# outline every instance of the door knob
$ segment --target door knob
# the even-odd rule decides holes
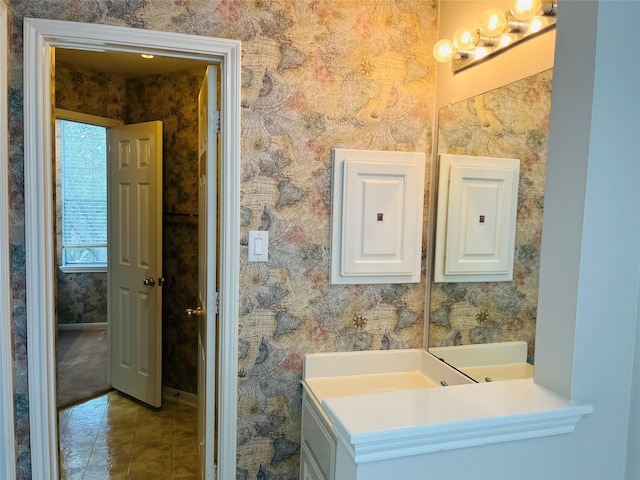
[[[196,317],[204,313],[204,308],[199,306],[198,307],[194,309],[188,308],[185,310],[188,317]]]
[[[150,277],[143,280],[143,284],[146,286],[155,286],[155,284],[156,282],[154,277]]]

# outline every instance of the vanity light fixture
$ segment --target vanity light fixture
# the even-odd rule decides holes
[[[435,58],[438,62],[446,63],[452,59],[456,53],[455,47],[452,41],[448,39],[443,39],[438,41],[435,45],[433,49],[433,54]]]
[[[491,9],[484,12],[479,21],[478,31],[484,36],[491,38],[495,37],[503,32],[507,28],[508,22],[505,13],[497,9]]]
[[[479,37],[477,29],[469,28],[459,28],[454,34],[453,39],[453,43],[457,51],[469,51],[475,47],[479,41]]]
[[[486,11],[480,16],[477,27],[464,27],[457,30],[452,39],[440,39],[433,48],[433,55],[438,62],[445,63],[451,61],[454,72],[460,71],[470,66],[478,60],[492,56],[524,40],[554,27],[556,22],[555,17],[556,12],[557,0],[514,0],[513,5],[507,13],[497,9],[491,9]]]
[[[517,0],[510,9],[510,13],[518,20],[527,21],[531,20],[538,15],[538,13],[542,7],[540,0]]]

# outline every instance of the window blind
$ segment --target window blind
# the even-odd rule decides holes
[[[57,154],[61,156],[62,230],[62,238],[63,248],[77,248],[107,247],[107,199],[106,154],[106,128],[67,120],[57,120],[59,149]],[[89,262],[96,262],[92,254]]]

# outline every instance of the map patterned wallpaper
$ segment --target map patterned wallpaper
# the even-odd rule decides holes
[[[241,301],[239,327],[238,478],[296,479],[298,475],[302,357],[309,352],[419,347],[423,339],[425,287],[424,280],[419,284],[328,286],[330,186],[330,154],[333,147],[424,152],[430,157],[435,67],[430,51],[437,38],[438,3],[434,0],[114,0],[12,0],[10,99],[12,242],[12,279],[16,382],[15,387],[20,479],[30,479],[25,287],[23,172],[22,23],[25,17],[87,22],[237,39],[242,41],[242,122],[241,237],[244,246],[248,230],[270,230],[270,261],[265,264],[247,263],[245,245],[239,267]]]

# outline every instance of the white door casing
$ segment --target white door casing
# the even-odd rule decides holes
[[[54,217],[51,204],[53,180],[51,142],[51,47],[114,51],[152,51],[158,55],[201,60],[221,65],[221,126],[219,242],[220,263],[219,314],[220,321],[219,348],[220,375],[217,381],[219,422],[216,479],[234,478],[236,474],[237,426],[237,348],[239,297],[240,167],[240,41],[104,25],[25,18],[24,23],[24,131],[26,266],[29,407],[32,477],[58,480],[57,419],[55,377],[55,320],[53,224]]]
[[[218,127],[217,120],[217,68],[209,65],[199,94],[198,103],[198,207],[199,214],[198,249],[199,262],[198,273],[198,399],[198,434],[200,479],[213,479],[215,474],[215,458],[214,454],[216,393],[215,383],[216,375],[216,351],[217,255],[216,247],[217,241],[217,143]]]
[[[162,178],[162,122],[154,121],[111,128],[108,132],[108,266],[108,309],[111,383],[114,388],[156,408],[161,407],[162,397]]]

